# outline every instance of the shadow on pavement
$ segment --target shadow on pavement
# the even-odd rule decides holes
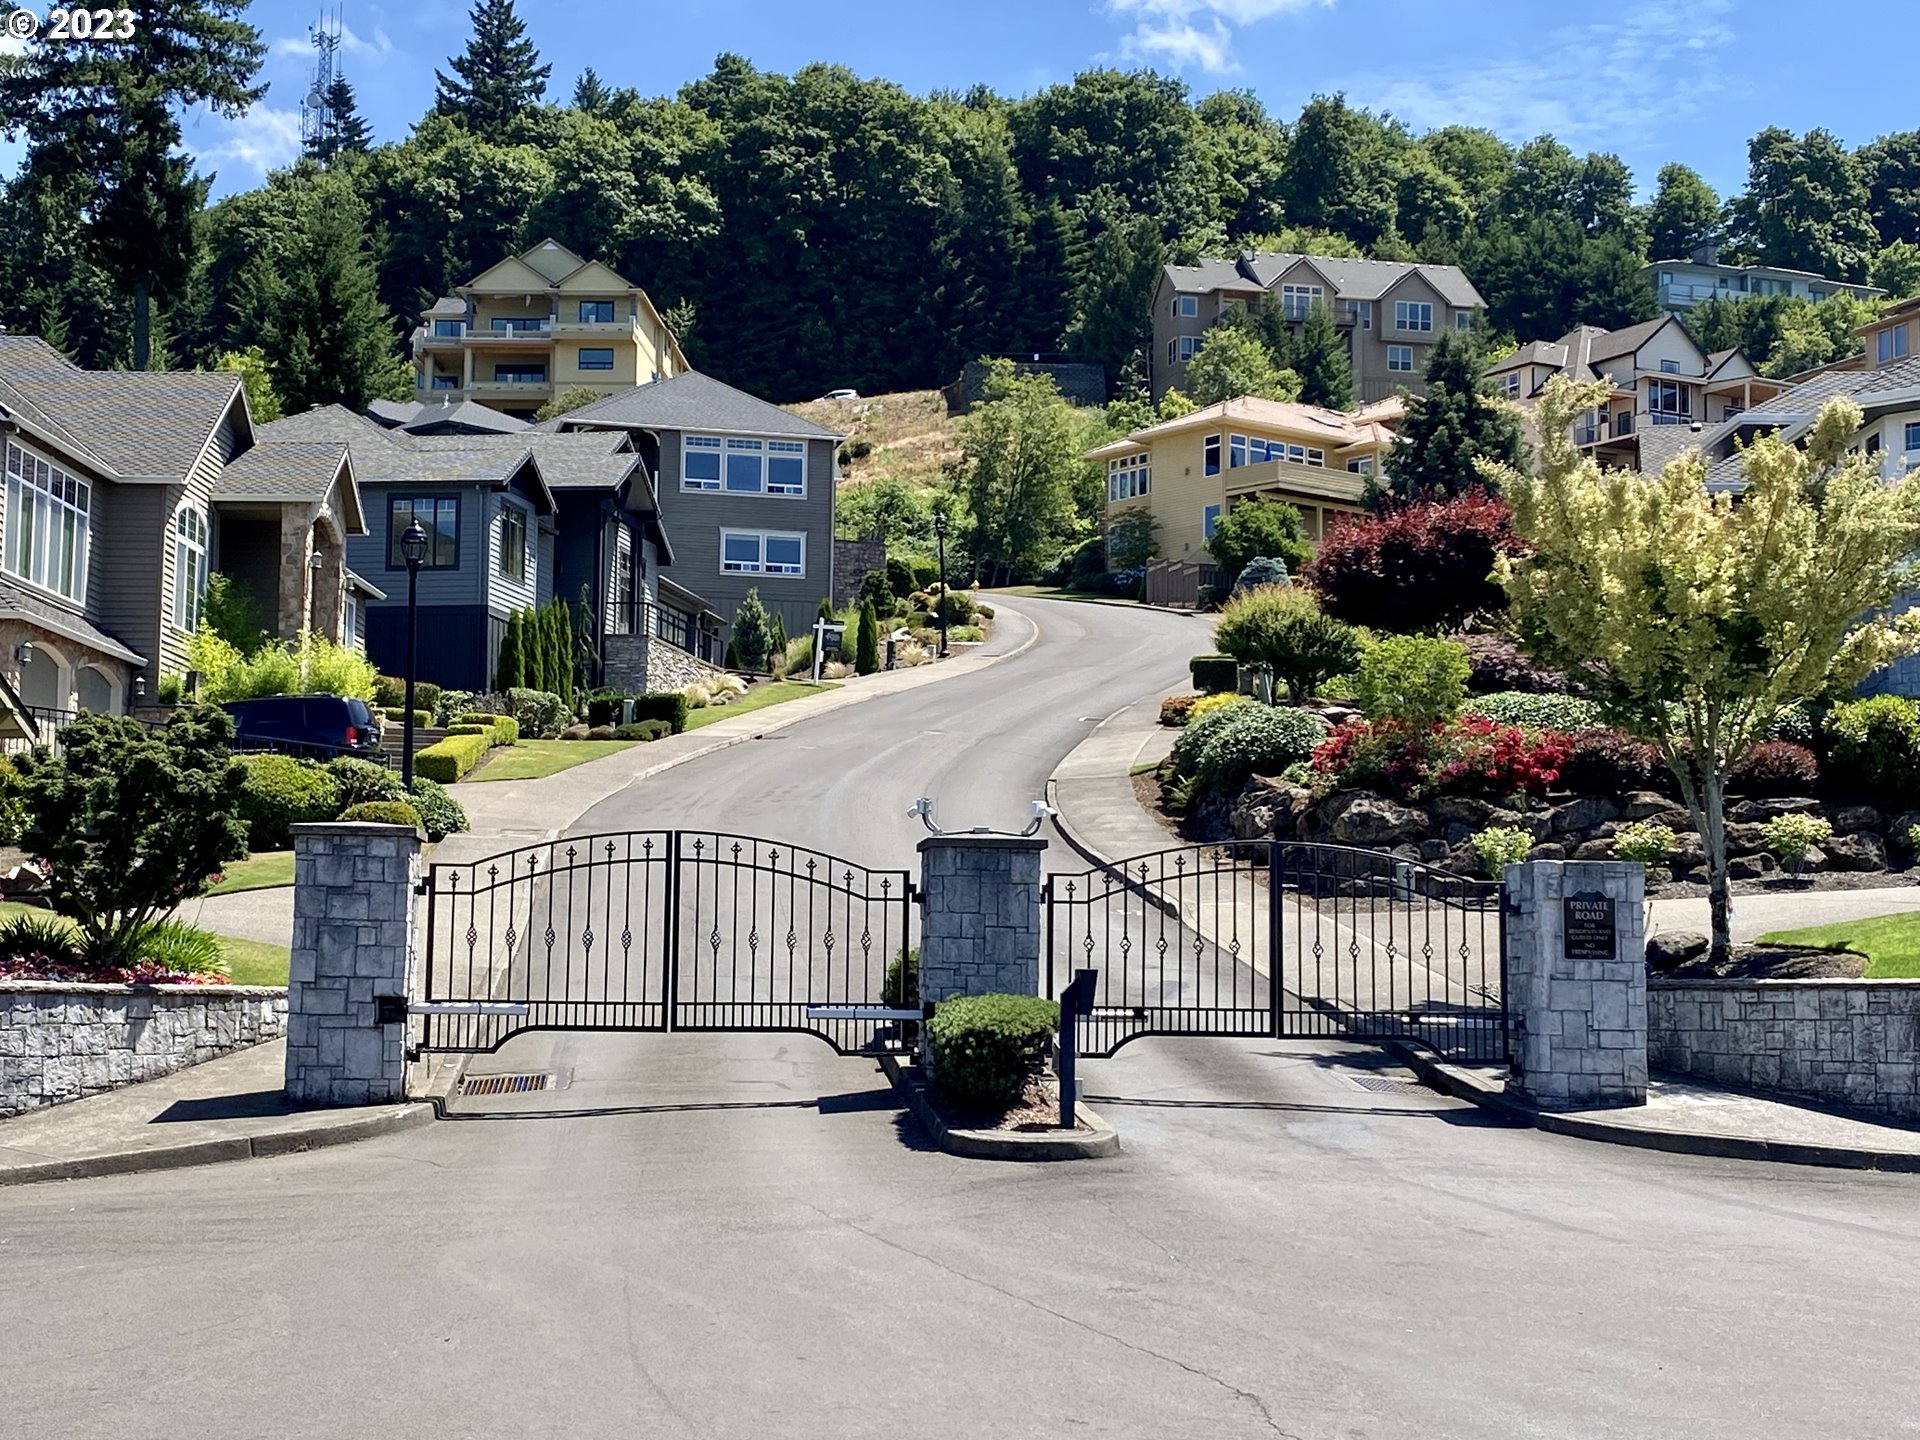
[[[1376,1116],[1393,1118],[1434,1119],[1465,1128],[1532,1128],[1525,1122],[1498,1115],[1475,1106],[1452,1101],[1434,1091],[1434,1102],[1446,1101],[1445,1107],[1425,1108],[1415,1105],[1393,1107],[1276,1101],[1206,1100],[1160,1099],[1086,1093],[1082,1098],[1089,1103],[1098,1106],[1183,1110],[1261,1111]]]
[[[785,1110],[812,1110],[824,1115],[876,1112],[898,1108],[891,1088],[799,1100],[700,1102],[503,1110],[466,1110],[452,1107],[447,1100],[434,1100],[437,1119],[451,1121],[526,1121],[710,1112]]]
[[[158,1124],[282,1116],[297,1113],[296,1107],[290,1105],[283,1090],[271,1090],[176,1101],[153,1117],[149,1123]]]

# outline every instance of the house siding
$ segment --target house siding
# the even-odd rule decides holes
[[[89,591],[88,614],[135,652],[148,659],[150,675],[185,670],[183,645],[176,660],[170,663],[161,649],[162,605],[170,599],[171,545],[172,496],[179,486],[125,486],[105,483],[96,485],[90,522]],[[156,536],[165,557],[161,565],[155,565]]]
[[[510,493],[482,495],[476,512],[486,515],[485,547],[482,557],[487,579],[487,602],[490,613],[502,617],[514,610],[535,607],[539,602],[538,519],[525,501]],[[505,521],[505,512],[510,509],[519,513],[525,524],[524,564],[523,579],[516,580],[505,573],[500,564],[501,535]]]
[[[397,496],[455,495],[458,499],[458,568],[447,570],[422,569],[418,577],[419,633],[419,677],[440,684],[480,690],[490,684],[494,652],[488,642],[488,583],[493,554],[486,549],[493,491],[478,488],[383,483],[363,486],[363,498],[370,535],[347,539],[348,566],[387,593],[386,601],[368,600],[364,620],[368,656],[385,673],[397,673],[403,664],[408,586],[405,566],[387,564],[390,501]]]

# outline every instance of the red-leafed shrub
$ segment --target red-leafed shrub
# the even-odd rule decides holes
[[[1497,554],[1518,549],[1506,503],[1478,489],[1449,500],[1412,502],[1340,524],[1325,537],[1306,568],[1305,579],[1319,594],[1326,612],[1348,622],[1382,630],[1406,632],[1459,629],[1475,616],[1498,613],[1507,607],[1504,592],[1490,577]]]
[[[1434,795],[1505,796],[1520,792],[1542,796],[1560,778],[1560,767],[1572,747],[1572,738],[1560,732],[1532,730],[1469,714],[1441,726],[1420,730],[1356,720],[1339,727],[1316,750],[1311,764],[1316,775],[1343,788],[1362,788],[1415,799]]]
[[[1451,637],[1466,650],[1469,663],[1468,690],[1475,695],[1507,693],[1552,694],[1566,693],[1568,687],[1566,676],[1556,671],[1537,668],[1513,642],[1500,635],[1465,633]]]
[[[1729,789],[1737,793],[1758,797],[1795,797],[1816,795],[1820,777],[1818,762],[1812,751],[1805,746],[1785,741],[1766,741],[1755,746],[1733,769],[1729,777]]]
[[[1571,736],[1569,749],[1560,766],[1562,786],[1578,795],[1616,795],[1658,787],[1668,772],[1655,746],[1613,729],[1598,727],[1579,730]]]
[[[1340,725],[1315,750],[1310,763],[1315,775],[1342,788],[1365,789],[1392,795],[1406,795],[1418,782],[1426,734],[1393,723],[1353,720]]]

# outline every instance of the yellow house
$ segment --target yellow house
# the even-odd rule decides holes
[[[1346,413],[1300,404],[1240,396],[1146,428],[1085,453],[1084,458],[1104,462],[1107,474],[1107,522],[1144,509],[1155,518],[1158,555],[1172,560],[1207,561],[1206,544],[1220,518],[1243,500],[1271,497],[1299,509],[1309,538],[1320,539],[1339,516],[1361,514],[1364,493],[1405,411],[1398,397]]]
[[[523,254],[501,261],[422,312],[422,324],[412,335],[417,399],[430,402],[470,400],[523,418],[567,388],[589,388],[609,394],[676,375],[689,368],[675,336],[646,293],[599,261],[586,261],[550,238]]]

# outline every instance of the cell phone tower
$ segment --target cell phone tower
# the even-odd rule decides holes
[[[314,71],[302,110],[302,129],[303,147],[308,154],[325,153],[330,149],[336,122],[331,103],[333,85],[337,75],[336,58],[342,39],[342,18],[337,9],[330,17],[324,10],[319,21],[309,32],[315,56]]]

